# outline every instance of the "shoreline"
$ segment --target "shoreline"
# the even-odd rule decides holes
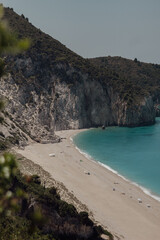
[[[73,141],[73,143],[74,145],[77,150],[88,159],[88,160],[93,161],[106,169],[116,175],[121,178],[125,181],[137,187],[141,190],[147,195],[153,198],[153,199],[158,201],[159,203],[160,201],[160,197],[157,193],[157,195],[152,193],[152,191],[151,190],[144,187],[133,181],[132,181],[129,179],[120,174],[119,172],[113,169],[109,166],[100,162],[101,161],[97,161],[91,157],[91,156],[84,152],[75,145]]]
[[[106,169],[116,175],[123,179],[125,181],[137,187],[141,190],[147,195],[153,198],[153,199],[158,201],[159,203],[160,201],[160,195],[152,193],[152,190],[148,189],[149,188],[144,187],[136,182],[137,181],[133,181],[126,177],[125,177],[122,175],[120,173],[109,166],[101,162],[96,160],[89,155],[89,154],[84,152],[74,144],[73,137],[78,134],[78,133],[70,137],[70,139],[72,142],[74,146],[80,153],[80,154],[84,155],[87,159],[93,161]],[[88,128],[87,130],[89,130]]]
[[[141,240],[160,239],[159,225],[160,219],[160,202],[145,194],[140,188],[125,180],[116,174],[112,172],[97,162],[93,160],[92,161],[77,150],[71,138],[78,133],[86,129],[81,130],[65,130],[56,132],[56,134],[62,138],[62,142],[53,144],[40,144],[34,143],[26,147],[24,150],[16,149],[16,151],[42,167],[46,171],[56,180],[63,183],[69,192],[73,193],[74,196],[84,204],[85,204],[92,213],[95,220],[112,232],[116,239],[137,240]],[[56,155],[53,157],[48,156],[51,153]],[[141,199],[141,202],[137,199]]]
[[[134,182],[120,174],[116,171],[110,167],[100,162],[98,162],[98,163],[108,170],[115,174],[121,178],[125,181],[129,183],[130,184],[131,184],[137,187],[145,193],[143,194],[145,194],[157,201],[160,202],[160,198],[157,193],[157,196],[156,194],[152,194],[151,190],[148,189],[142,186],[135,182]]]

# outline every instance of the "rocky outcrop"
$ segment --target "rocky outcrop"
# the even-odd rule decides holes
[[[71,87],[64,82],[60,82],[55,85],[55,91],[58,96],[55,100],[55,126],[56,130],[71,128],[80,128],[93,127],[108,123],[112,124],[112,115],[110,107],[110,99],[107,91],[103,88],[101,84],[97,82],[93,79],[91,79],[85,75],[81,75],[81,82],[76,82]]]
[[[150,125],[155,123],[155,119],[156,115],[154,107],[154,103],[151,96],[147,97],[143,97],[145,98],[139,100],[139,102],[132,103],[132,105],[130,105],[126,102],[121,100],[121,99],[118,95],[111,91],[110,90],[110,94],[112,101],[111,106],[113,117],[113,124],[120,126],[134,127],[139,126]]]
[[[13,145],[16,145],[22,148],[26,146],[31,139],[29,137],[25,132],[24,133],[19,125],[11,119],[13,118],[5,112],[1,112],[0,115],[1,122],[0,123],[0,152],[5,150]]]
[[[154,107],[154,103],[152,99],[152,97],[145,97],[139,104],[127,109],[126,115],[126,119],[125,120],[122,124],[122,126],[126,125],[127,126],[133,127],[138,126],[151,125],[155,123],[155,118],[156,116]]]
[[[54,133],[54,119],[52,112],[54,109],[53,105],[54,99],[53,93],[50,95],[44,91],[43,93],[39,94],[29,86],[23,85],[19,86],[14,80],[14,78],[10,75],[1,79],[0,95],[6,98],[7,103],[6,110],[9,114],[11,119],[18,125],[20,129],[34,140],[42,143],[53,142],[58,140]]]

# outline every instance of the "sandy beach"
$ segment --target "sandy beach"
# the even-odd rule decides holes
[[[160,202],[147,195],[139,188],[110,171],[94,161],[88,159],[77,150],[70,138],[74,135],[83,130],[66,130],[57,132],[55,133],[63,139],[60,143],[50,144],[42,144],[32,143],[23,150],[17,149],[14,150],[42,167],[46,171],[57,181],[62,182],[70,192],[84,204],[86,205],[93,214],[95,220],[101,224],[114,234],[115,239],[136,240],[152,240],[150,239],[159,240],[160,238]]]

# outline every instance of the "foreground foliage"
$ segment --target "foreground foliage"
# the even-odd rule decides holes
[[[51,240],[56,239],[56,240],[71,239],[75,240],[82,239],[101,239],[100,236],[104,232],[112,238],[111,234],[105,231],[99,226],[95,226],[93,222],[89,219],[87,211],[78,213],[75,207],[71,204],[69,204],[62,200],[54,187],[48,189],[41,185],[40,178],[35,175],[31,177],[25,176],[23,177],[18,170],[14,156],[10,154],[5,154],[0,157],[0,180],[1,184],[0,189],[0,240],[6,239],[9,240],[16,239],[20,240],[37,239]]]
[[[27,50],[29,46],[29,42],[27,39],[23,39],[19,40],[15,34],[9,30],[8,25],[7,27],[7,22],[3,20],[3,8],[1,4],[0,6],[0,55],[10,53],[17,53],[22,51],[23,50]],[[0,78],[4,73],[4,69],[5,65],[3,59],[4,58],[0,58]]]

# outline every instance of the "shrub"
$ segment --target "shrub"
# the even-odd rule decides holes
[[[80,222],[84,224],[89,226],[93,226],[93,222],[89,219],[88,214],[88,213],[84,211],[79,213]]]
[[[32,181],[33,182],[39,185],[41,184],[41,181],[39,176],[37,175],[33,175],[31,179]]]

